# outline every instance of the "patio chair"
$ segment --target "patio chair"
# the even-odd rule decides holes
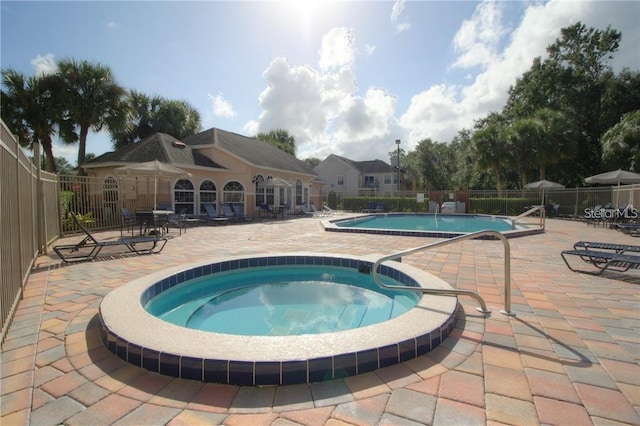
[[[120,230],[121,238],[123,235],[123,228],[127,227],[127,232],[131,232],[132,236],[137,224],[136,216],[132,215],[128,208],[121,208],[121,217]]]
[[[224,223],[229,221],[231,219],[217,215],[217,210],[215,206],[212,202],[208,202],[203,204],[206,212],[206,219],[207,223],[212,223],[219,224]]]
[[[384,203],[377,203],[376,205],[375,212],[378,213],[383,213],[385,209],[385,207]]]
[[[138,237],[122,238],[118,240],[104,241],[97,240],[83,224],[78,219],[74,213],[69,213],[77,227],[83,231],[86,235],[81,241],[75,244],[55,245],[53,249],[63,262],[69,263],[94,260],[104,247],[111,247],[124,246],[124,253],[143,254],[147,254],[160,253],[169,239],[157,235]]]
[[[265,217],[276,218],[278,213],[277,211],[276,211],[270,206],[266,204],[262,203],[261,205],[260,203],[260,215],[261,217]]]
[[[179,214],[170,214],[167,216],[167,220],[165,224],[165,228],[168,233],[170,228],[174,228],[179,230],[179,235],[182,235],[183,229],[186,234],[187,215],[183,212]]]

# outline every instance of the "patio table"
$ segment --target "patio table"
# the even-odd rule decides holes
[[[145,233],[149,234],[153,231],[155,235],[161,235],[163,234],[167,224],[169,215],[174,214],[174,211],[170,210],[144,210],[142,211],[136,211],[136,220],[139,225],[139,231],[141,236]]]

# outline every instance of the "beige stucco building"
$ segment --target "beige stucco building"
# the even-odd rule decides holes
[[[124,207],[134,210],[157,208],[166,208],[189,215],[205,214],[204,203],[213,203],[221,214],[221,203],[241,203],[247,216],[258,216],[265,206],[292,214],[300,212],[303,206],[308,208],[311,203],[321,207],[322,183],[312,169],[304,162],[266,142],[219,129],[213,128],[180,140],[166,134],[157,133],[139,142],[113,152],[108,152],[83,165],[87,175],[101,181],[104,188],[112,188],[113,210]],[[176,167],[188,173],[183,176],[160,175],[158,179],[150,176],[125,176],[117,168],[155,160]]]

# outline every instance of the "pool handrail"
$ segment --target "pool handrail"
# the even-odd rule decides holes
[[[525,217],[530,216],[536,212],[539,212],[539,220],[540,224],[539,225],[542,230],[546,229],[545,228],[546,211],[545,206],[541,205],[535,205],[523,213],[516,217],[510,220],[515,227],[517,221]]]
[[[483,230],[459,236],[444,240],[439,241],[416,247],[382,257],[375,262],[372,268],[372,276],[377,285],[383,288],[398,290],[420,291],[425,294],[457,295],[461,295],[473,297],[479,304],[478,311],[486,314],[492,312],[487,307],[482,297],[476,292],[470,290],[450,289],[432,289],[419,287],[388,285],[381,281],[378,270],[381,264],[386,261],[391,260],[398,259],[405,255],[428,249],[435,248],[466,240],[487,236],[495,237],[501,240],[504,247],[505,259],[504,280],[505,294],[504,309],[499,311],[505,315],[516,316],[511,311],[510,255],[510,245],[507,238],[498,231],[490,230]]]

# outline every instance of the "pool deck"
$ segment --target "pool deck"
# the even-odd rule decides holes
[[[385,255],[438,240],[426,238],[325,232],[319,218],[305,217],[282,220],[192,228],[179,237],[175,229],[163,253],[155,255],[102,258],[96,262],[62,265],[54,255],[39,257],[1,351],[1,425],[180,425],[209,424],[242,425],[504,424],[515,425],[559,424],[563,425],[618,424],[640,425],[640,272],[608,273],[599,277],[569,271],[559,254],[580,240],[640,245],[640,240],[611,229],[587,227],[584,223],[554,219],[547,220],[547,233],[511,239],[512,317],[499,313],[504,307],[504,255],[502,241],[467,241],[404,257],[403,261],[435,274],[457,288],[478,290],[493,312],[486,317],[476,311],[474,299],[460,298],[465,311],[451,335],[436,350],[413,360],[358,376],[308,385],[245,387],[197,382],[158,375],[128,364],[113,355],[99,342],[97,314],[100,301],[109,291],[144,275],[170,267],[219,257],[296,251],[366,255],[373,253]],[[119,238],[119,231],[100,233],[100,238]]]

